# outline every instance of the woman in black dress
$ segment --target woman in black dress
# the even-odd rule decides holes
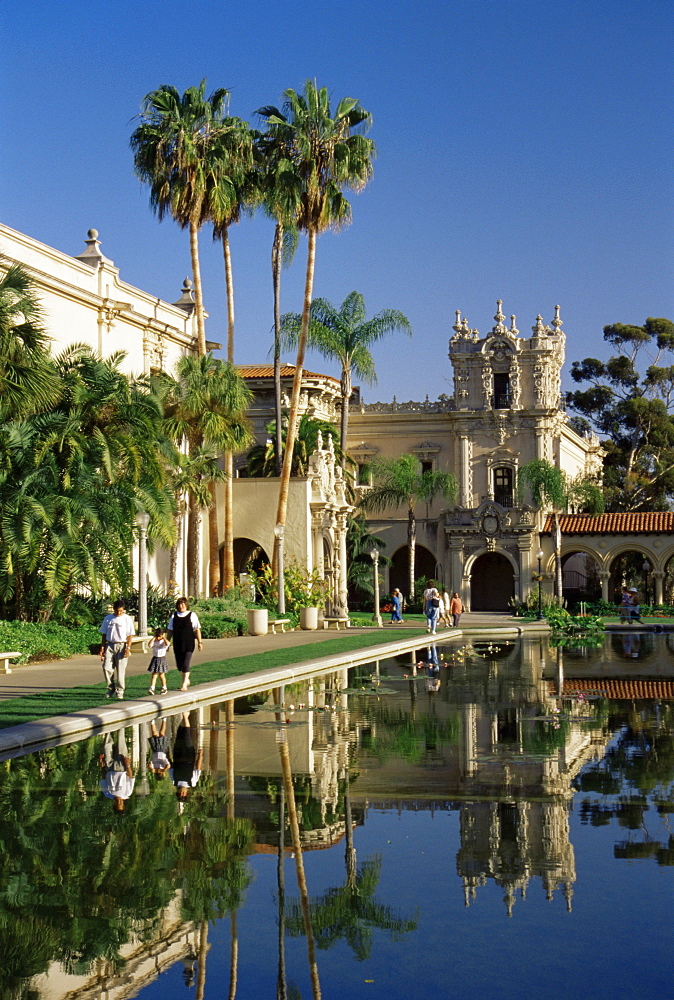
[[[168,641],[173,641],[173,646],[177,667],[182,673],[183,679],[180,691],[186,691],[190,683],[189,677],[191,661],[196,642],[197,647],[200,652],[203,648],[199,618],[189,610],[189,603],[185,597],[180,597],[176,602],[176,610],[172,615],[168,624],[167,637]]]

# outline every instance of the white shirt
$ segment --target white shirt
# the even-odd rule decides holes
[[[164,657],[169,647],[168,642],[164,639],[155,639],[152,643],[152,652],[154,657]]]
[[[133,791],[135,783],[135,777],[129,777],[126,771],[117,771],[111,770],[106,773],[106,777],[99,782],[103,793],[107,797],[113,799],[117,797],[124,799],[128,799],[131,795]]]
[[[135,634],[134,624],[132,618],[125,613],[120,615],[110,614],[106,616],[100,628],[101,633],[108,643],[119,643],[124,641]]]
[[[200,623],[197,615],[192,611],[186,610],[188,611],[180,612],[177,611],[172,614],[168,624],[168,629],[173,630],[174,619],[176,616],[182,618],[187,616],[191,616],[191,621],[193,630],[200,629]]]

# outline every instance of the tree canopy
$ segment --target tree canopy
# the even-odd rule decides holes
[[[572,364],[571,376],[576,383],[586,383],[588,387],[566,393],[567,406],[580,415],[571,422],[580,431],[595,430],[605,438],[604,485],[606,508],[610,511],[644,511],[668,509],[674,494],[674,322],[664,318],[648,318],[642,326],[612,324],[604,327],[604,339],[615,352],[605,361],[589,357]]]

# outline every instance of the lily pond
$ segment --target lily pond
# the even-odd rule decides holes
[[[660,998],[672,996],[674,873],[674,636],[631,633],[608,635],[603,649],[553,649],[547,639],[453,641],[227,703],[217,704],[1,762],[0,1000],[255,998],[546,998]]]

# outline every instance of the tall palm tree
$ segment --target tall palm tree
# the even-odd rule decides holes
[[[415,576],[416,521],[415,508],[418,502],[432,503],[438,496],[450,501],[455,499],[458,489],[457,481],[451,473],[423,471],[419,460],[412,454],[404,454],[395,459],[381,457],[371,463],[373,486],[362,497],[359,505],[367,512],[382,512],[390,507],[407,506],[408,520],[409,600],[413,600]]]
[[[561,556],[561,535],[559,514],[570,507],[579,508],[587,512],[600,513],[604,510],[604,498],[601,488],[591,481],[583,478],[569,480],[564,471],[541,459],[535,459],[522,466],[518,473],[518,490],[520,498],[524,497],[525,487],[529,488],[534,505],[543,509],[548,508],[552,509],[553,525],[553,543],[555,551],[555,595],[558,603],[562,605],[563,595],[563,580]]]
[[[49,355],[50,338],[42,326],[42,314],[38,298],[29,275],[19,264],[11,264],[0,279],[0,417],[7,419],[17,418],[54,403],[59,395],[58,379]]]
[[[225,479],[225,472],[219,466],[216,453],[210,449],[197,448],[190,455],[177,452],[172,474],[172,482],[175,499],[175,540],[170,549],[169,570],[170,591],[177,589],[182,593],[182,588],[178,586],[178,551],[182,536],[183,522],[188,509],[210,509],[214,499],[208,485]]]
[[[186,440],[189,454],[193,456],[200,448],[218,449],[234,453],[242,450],[250,443],[251,435],[245,412],[251,401],[251,393],[232,365],[210,355],[199,357],[184,357],[178,362],[174,383],[167,382],[168,388],[165,404],[165,430],[177,444]],[[199,511],[192,496],[190,500],[190,512],[188,526],[188,573],[191,593],[198,596],[200,587],[198,569],[198,529]],[[217,524],[211,523],[211,537],[215,539],[216,547],[215,558],[211,557],[211,568],[217,568],[219,563],[217,556]]]
[[[140,179],[150,185],[150,203],[160,220],[169,213],[181,227],[189,229],[197,324],[198,354],[206,354],[205,322],[197,233],[210,214],[209,194],[216,186],[213,171],[220,166],[218,157],[212,155],[213,146],[226,129],[223,120],[229,91],[220,88],[205,96],[206,82],[203,78],[199,86],[189,88],[181,95],[172,85],[164,85],[146,95],[141,106],[140,123],[132,134],[130,142],[134,155],[135,170]]]
[[[276,521],[285,525],[292,458],[292,448],[298,424],[301,383],[309,329],[317,239],[319,232],[347,223],[351,217],[350,205],[343,193],[344,188],[358,190],[364,187],[372,175],[372,161],[375,154],[375,144],[361,133],[371,122],[371,115],[353,98],[343,98],[333,113],[327,88],[318,88],[314,81],[308,80],[301,95],[291,88],[286,90],[283,112],[272,106],[259,109],[258,113],[267,121],[269,133],[282,149],[293,179],[295,195],[293,212],[296,227],[307,234],[307,257],[303,309],[291,398],[287,443],[282,470]]]
[[[411,336],[412,330],[408,320],[399,310],[385,309],[367,321],[364,299],[361,293],[353,291],[345,299],[338,310],[325,299],[319,298],[312,301],[308,342],[308,346],[316,349],[327,358],[336,360],[341,366],[341,440],[346,448],[348,428],[349,402],[353,389],[352,382],[353,375],[371,385],[376,383],[375,363],[370,350],[371,345],[391,333],[402,331]],[[285,342],[290,346],[296,346],[301,332],[302,314],[290,313],[282,317],[282,332]],[[342,457],[342,468],[345,468],[345,452]]]
[[[223,129],[215,137],[210,150],[213,183],[208,188],[208,210],[213,222],[213,236],[222,242],[224,262],[228,321],[227,362],[234,364],[234,335],[235,317],[233,277],[229,236],[230,225],[238,223],[246,206],[256,199],[255,177],[253,173],[253,135],[247,123],[237,118],[227,118]],[[234,586],[233,530],[233,456],[231,451],[225,451],[224,511],[224,579],[218,583],[219,569],[215,488],[213,483],[210,521],[210,593],[221,588],[228,589]]]

